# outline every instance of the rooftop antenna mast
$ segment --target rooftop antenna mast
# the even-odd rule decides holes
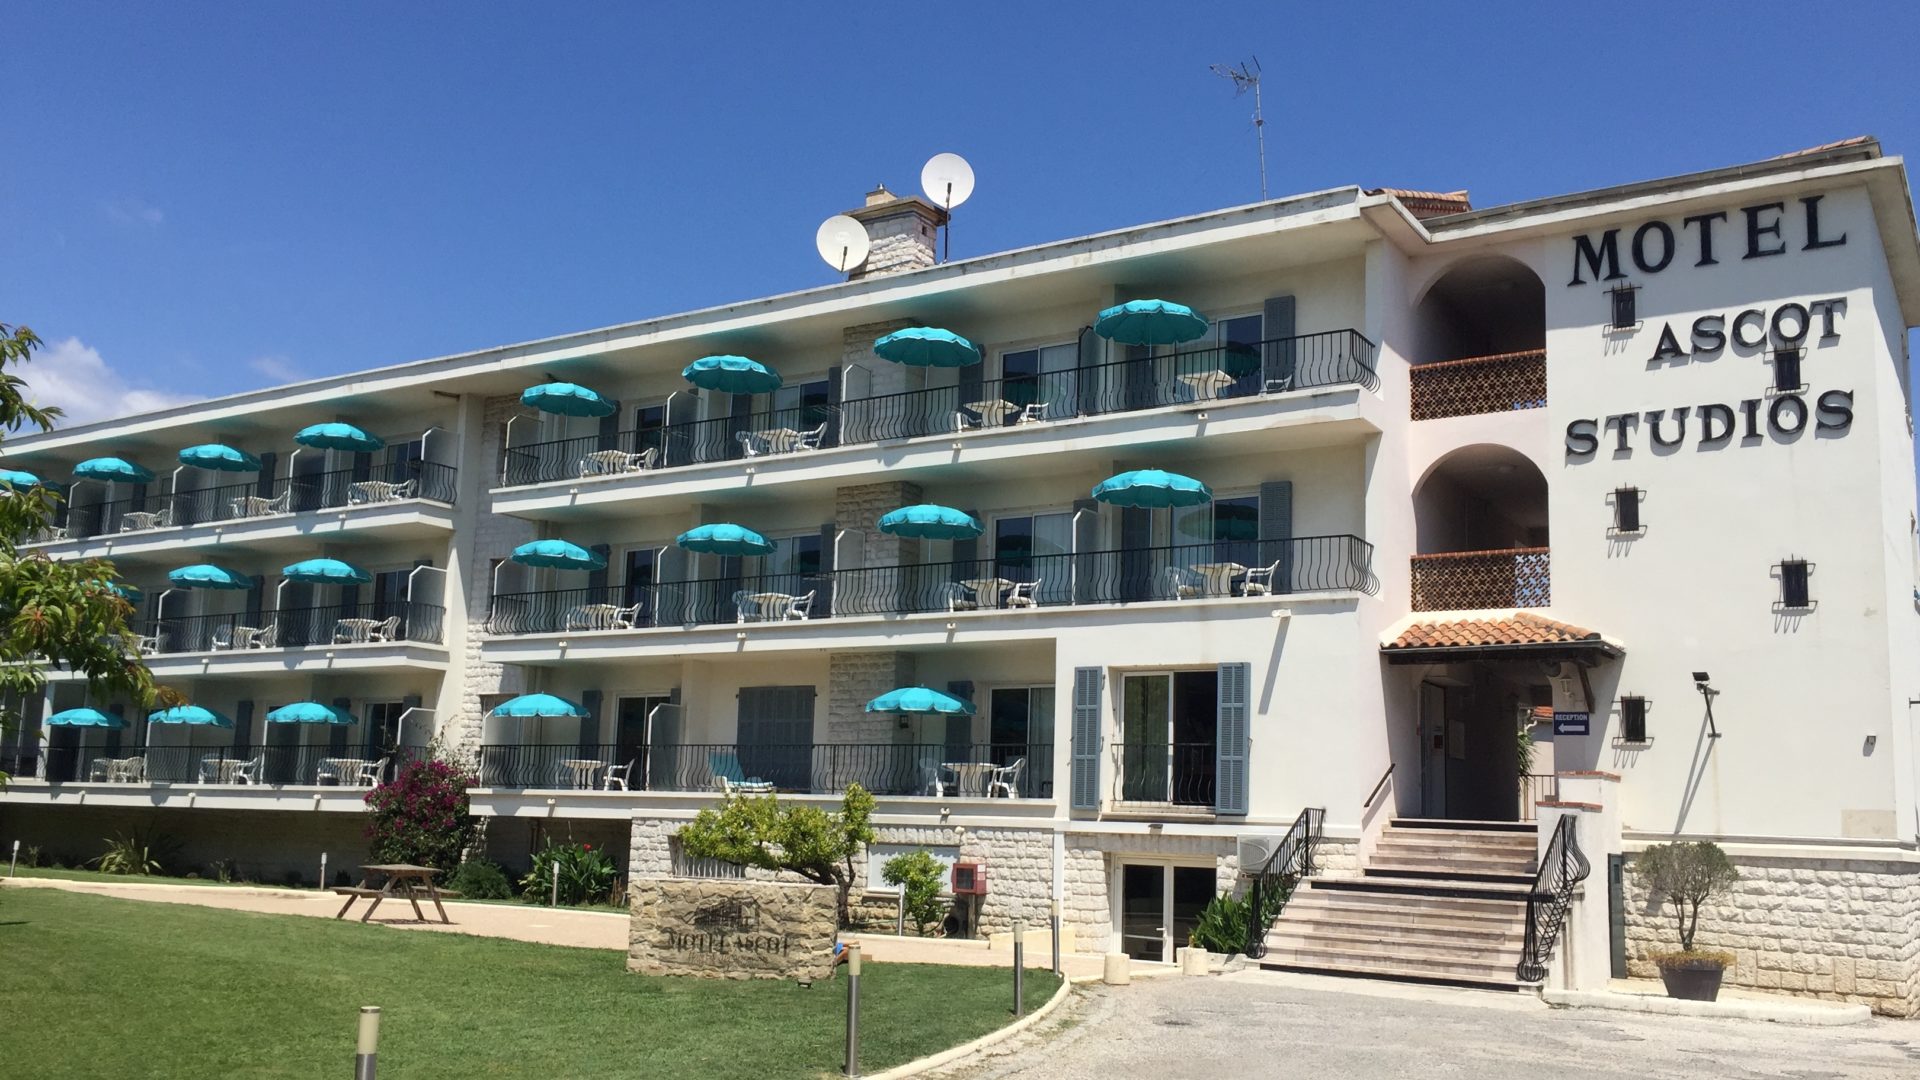
[[[1253,118],[1257,138],[1260,172],[1261,200],[1266,201],[1268,197],[1268,187],[1264,135],[1264,120],[1260,86],[1261,78],[1261,68],[1256,56],[1236,67],[1216,63],[1210,66],[1211,72],[1234,83],[1237,98],[1251,89],[1255,99]]]

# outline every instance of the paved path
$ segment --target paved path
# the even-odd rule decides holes
[[[1163,978],[1123,987],[1076,990],[1075,1007],[996,1048],[933,1075],[959,1080],[1166,1080],[1177,1077],[1241,1080],[1293,1077],[1333,1080],[1411,1077],[1474,1080],[1747,1080],[1875,1080],[1920,1077],[1920,1021],[1874,1020],[1854,1026],[1823,1028],[1550,1008],[1530,997],[1248,972],[1220,978]]]

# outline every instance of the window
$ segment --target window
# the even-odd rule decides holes
[[[651,448],[664,457],[665,448],[666,407],[663,403],[638,407],[634,413],[634,445],[631,452],[642,452]]]
[[[826,378],[813,381],[782,386],[771,395],[771,427],[810,431],[828,421],[831,415],[829,382]]]
[[[1053,686],[997,687],[989,693],[989,756],[996,765],[1007,766],[1020,759],[1025,760],[1017,794],[1023,797],[1047,797],[1052,791],[1052,734],[1055,694]]]
[[[1073,415],[1076,408],[1078,344],[1070,343],[1004,353],[1001,357],[1001,385],[997,396],[1020,408],[1035,404],[1045,406],[1043,416],[1049,419]]]
[[[376,758],[390,755],[402,742],[401,720],[408,707],[403,701],[378,701],[364,704],[366,749],[369,755]]]
[[[381,619],[396,615],[404,615],[408,594],[410,570],[392,570],[374,573],[372,585],[372,618]]]
[[[1036,599],[1043,604],[1067,602],[1071,595],[1072,514],[1067,511],[997,518],[994,522],[994,575],[1016,583],[1039,581]]]
[[[1781,585],[1780,605],[1787,609],[1807,609],[1812,606],[1809,584],[1811,566],[1806,560],[1793,559],[1784,561],[1778,566]]]
[[[1216,498],[1211,504],[1174,508],[1169,519],[1171,523],[1167,546],[1174,548],[1173,560],[1183,565],[1234,563],[1250,567],[1264,564],[1260,558],[1260,508],[1258,495]]]
[[[1631,329],[1637,325],[1637,286],[1623,285],[1608,290],[1610,305],[1610,317],[1609,328],[1614,329]]]
[[[640,618],[636,620],[636,625],[650,625],[659,549],[648,547],[626,551],[623,566],[621,606],[638,607]]]
[[[1620,700],[1621,722],[1621,738],[1623,742],[1642,743],[1647,741],[1646,724],[1647,702],[1643,696],[1623,696]]]
[[[1781,393],[1791,393],[1805,389],[1801,374],[1801,364],[1802,352],[1798,347],[1775,350],[1773,357],[1774,371],[1774,391]]]
[[[1642,529],[1640,511],[1641,493],[1639,489],[1630,487],[1617,489],[1614,494],[1616,525],[1616,531],[1622,533],[1639,533]]]
[[[1120,795],[1121,801],[1213,806],[1216,773],[1217,673],[1213,670],[1125,675],[1121,694]]]

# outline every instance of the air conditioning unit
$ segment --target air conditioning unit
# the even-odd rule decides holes
[[[1286,834],[1263,833],[1259,834],[1241,834],[1237,836],[1236,855],[1240,872],[1244,874],[1255,874],[1267,864],[1285,841]]]
[[[986,869],[982,863],[970,861],[958,861],[953,864],[951,875],[951,892],[957,896],[983,896],[987,894]]]

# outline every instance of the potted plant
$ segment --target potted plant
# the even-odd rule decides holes
[[[1715,1001],[1726,968],[1735,962],[1731,953],[1694,948],[1700,910],[1710,898],[1731,886],[1740,876],[1723,850],[1711,842],[1673,842],[1648,848],[1635,859],[1632,871],[1654,897],[1670,905],[1681,947],[1679,951],[1652,954],[1651,959],[1659,969],[1668,994],[1680,1000]]]

